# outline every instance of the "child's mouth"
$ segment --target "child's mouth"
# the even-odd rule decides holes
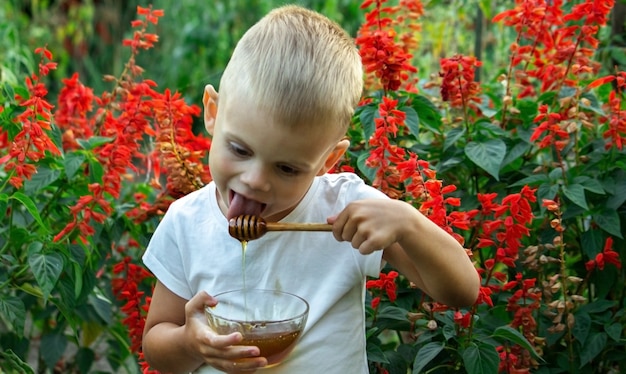
[[[266,206],[266,204],[261,203],[255,200],[249,199],[242,195],[230,190],[230,202],[227,214],[227,219],[229,220],[234,217],[242,215],[249,215],[260,216]]]

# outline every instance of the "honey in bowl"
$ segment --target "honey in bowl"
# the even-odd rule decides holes
[[[205,308],[209,325],[216,333],[224,335],[239,331],[243,337],[243,341],[239,344],[259,347],[261,356],[268,360],[268,367],[275,366],[282,362],[293,349],[304,328],[308,315],[309,307],[307,302],[298,296],[277,290],[243,289],[221,293],[214,296],[218,301],[217,306]]]
[[[268,361],[268,367],[274,366],[280,363],[291,351],[294,347],[297,340],[301,333],[301,329],[294,325],[295,329],[292,331],[285,331],[281,329],[273,334],[271,331],[265,331],[257,327],[244,334],[244,338],[239,345],[256,346],[260,349],[260,356],[265,357]]]

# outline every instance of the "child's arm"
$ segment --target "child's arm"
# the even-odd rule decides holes
[[[180,373],[193,371],[204,364],[208,364],[221,370],[229,372],[243,370],[249,373],[255,369],[266,365],[267,361],[263,357],[258,357],[259,351],[257,347],[232,345],[242,341],[242,335],[238,333],[221,336],[213,332],[208,326],[204,310],[205,306],[214,306],[218,302],[205,292],[200,292],[189,301],[179,297],[157,281],[153,294],[143,336],[143,350],[146,360],[153,368],[163,372]]]
[[[384,249],[384,259],[409,279],[438,301],[450,306],[463,306],[472,305],[476,300],[479,288],[479,278],[473,265],[462,246],[450,235],[440,228],[407,202],[389,199],[369,199],[352,202],[338,215],[329,219],[329,223],[333,223],[333,232],[336,239],[348,241],[363,254],[371,253],[376,250]]]

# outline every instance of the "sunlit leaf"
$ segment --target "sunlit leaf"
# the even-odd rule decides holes
[[[91,150],[95,148],[110,142],[113,141],[114,137],[93,136],[88,139],[76,139],[76,140],[81,147],[86,150]]]

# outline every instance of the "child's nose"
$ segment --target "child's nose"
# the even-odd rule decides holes
[[[270,188],[268,173],[263,167],[255,166],[242,173],[241,178],[242,182],[246,184],[250,188],[254,190],[264,191],[268,191]]]

